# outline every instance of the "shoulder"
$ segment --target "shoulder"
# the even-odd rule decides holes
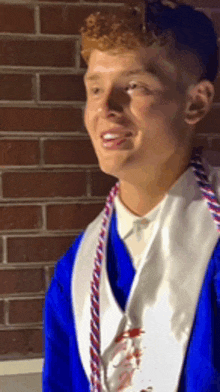
[[[47,296],[47,297],[52,295],[51,294],[58,290],[63,293],[64,297],[70,298],[71,280],[72,272],[76,256],[77,251],[83,238],[84,234],[84,232],[82,232],[75,240],[68,250],[64,255],[57,263],[55,267],[54,275],[51,282],[50,287],[48,291]]]
[[[54,275],[51,282],[45,298],[44,313],[44,324],[45,334],[49,337],[53,336],[54,331],[62,329],[67,332],[68,337],[73,327],[72,309],[71,304],[71,282],[72,272],[75,260],[76,253],[84,234],[85,233],[81,233],[76,239],[71,246],[64,256],[57,262],[55,269]]]
[[[56,266],[54,277],[56,279],[64,283],[65,282],[69,279],[72,273],[77,252],[81,246],[86,240],[87,243],[92,235],[97,227],[98,229],[102,221],[103,211],[101,211],[98,215],[86,228],[76,239],[72,245],[66,253],[58,262]]]
[[[102,219],[103,212],[101,212],[87,227],[75,240],[63,257],[59,259],[56,265],[54,274],[48,294],[51,288],[55,286],[59,286],[59,289],[69,297],[70,295],[71,281],[72,273],[74,266],[76,258],[77,253],[79,249],[85,241],[87,246],[94,234],[96,226],[99,226]]]

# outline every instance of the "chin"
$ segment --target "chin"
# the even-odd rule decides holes
[[[99,157],[98,159],[100,170],[105,173],[114,177],[119,178],[118,176],[123,170],[124,163],[123,160],[119,159],[116,158],[118,157],[111,157],[111,159],[109,159],[105,157]]]
[[[114,166],[116,165],[108,165],[104,163],[104,164],[99,163],[100,170],[104,173],[108,175],[110,175],[116,177],[117,179],[119,178],[117,174],[120,171]]]

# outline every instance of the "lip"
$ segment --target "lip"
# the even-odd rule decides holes
[[[120,127],[121,128],[112,128],[106,131],[101,133],[101,138],[105,137],[103,136],[109,133],[113,134],[117,134],[121,136],[132,136],[132,132]]]
[[[106,150],[110,150],[108,151],[115,150],[123,150],[128,148],[128,145],[126,143],[130,138],[125,136],[121,136],[123,137],[115,139],[107,141],[106,142],[103,138],[102,141],[102,147]]]

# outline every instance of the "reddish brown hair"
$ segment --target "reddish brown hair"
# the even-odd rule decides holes
[[[91,52],[95,49],[117,53],[128,50],[135,50],[142,46],[148,47],[156,42],[159,46],[166,45],[168,49],[173,47],[183,53],[186,51],[190,52],[198,58],[201,70],[199,79],[207,79],[213,82],[217,74],[218,66],[218,53],[217,36],[212,23],[210,19],[204,14],[187,5],[177,3],[177,0],[148,0],[148,8],[146,0],[141,0],[133,5],[132,0],[126,0],[130,3],[120,8],[116,14],[112,14],[105,12],[98,12],[87,17],[84,22],[84,26],[80,30],[82,41],[81,53],[84,60],[88,64]]]

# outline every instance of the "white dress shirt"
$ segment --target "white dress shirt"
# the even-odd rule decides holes
[[[115,199],[115,207],[117,215],[117,227],[119,235],[124,242],[131,256],[132,262],[135,269],[137,270],[139,266],[141,260],[145,249],[151,237],[152,231],[155,223],[156,223],[159,211],[161,210],[162,201],[158,204],[149,212],[145,215],[141,217],[136,215],[127,209],[120,199],[121,198],[117,195]]]

